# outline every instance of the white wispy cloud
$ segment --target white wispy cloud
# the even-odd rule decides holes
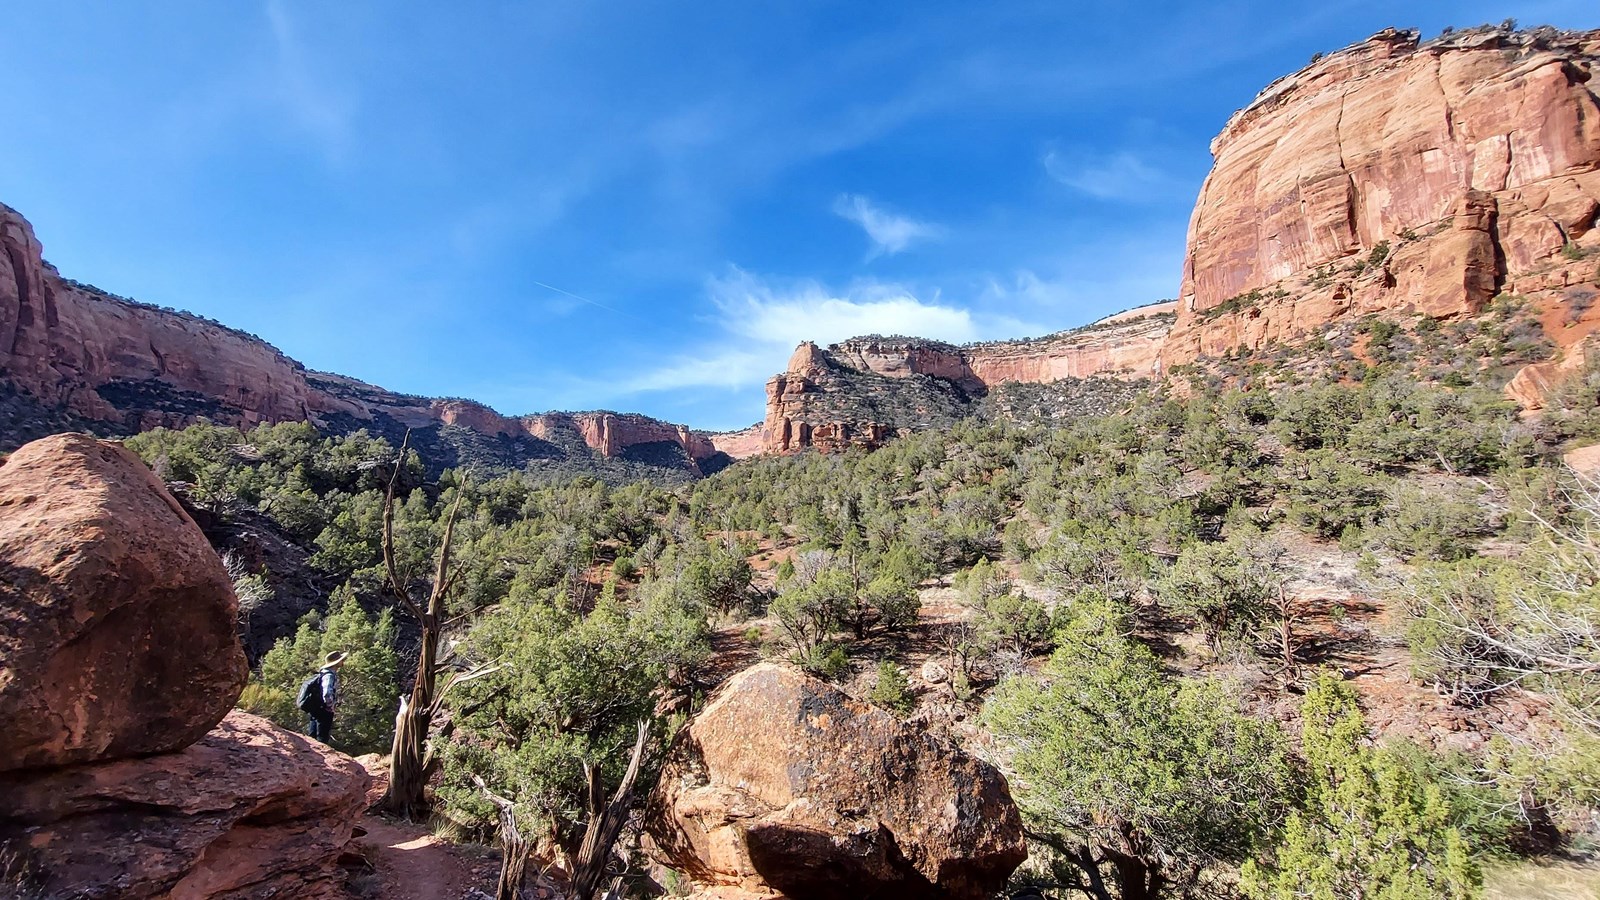
[[[1146,161],[1142,155],[1130,150],[1120,150],[1109,153],[1073,152],[1050,148],[1043,155],[1041,162],[1047,174],[1061,184],[1101,200],[1145,202],[1165,198],[1175,187],[1175,181],[1169,174]]]
[[[905,286],[871,280],[858,281],[837,292],[813,280],[775,282],[734,267],[728,274],[708,280],[708,294],[719,314],[714,319],[721,333],[693,352],[686,353],[624,382],[623,393],[639,393],[697,387],[747,388],[782,370],[794,347],[806,339],[824,345],[862,334],[904,334],[955,342],[976,341],[990,330],[968,310],[939,300],[923,300]]]
[[[835,201],[834,210],[837,215],[860,226],[874,244],[869,258],[885,254],[892,255],[903,251],[915,242],[938,237],[942,230],[936,225],[918,220],[886,210],[863,195],[843,194]]]
[[[300,31],[282,0],[268,0],[265,7],[275,53],[275,82],[271,88],[276,102],[295,125],[318,141],[332,157],[342,157],[348,149],[352,136],[351,124],[352,104],[347,96],[327,84],[315,70]]]

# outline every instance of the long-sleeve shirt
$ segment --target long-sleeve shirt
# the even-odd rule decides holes
[[[337,699],[338,684],[336,671],[332,669],[322,669],[321,674],[321,690],[324,707],[330,711],[334,709]]]

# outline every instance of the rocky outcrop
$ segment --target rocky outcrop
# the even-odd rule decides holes
[[[763,443],[765,452],[780,453],[812,447],[831,451],[850,446],[874,446],[904,431],[943,425],[970,412],[972,404],[1002,383],[1042,384],[1073,378],[1143,379],[1161,374],[1160,352],[1176,307],[1171,302],[1133,309],[1088,326],[1038,339],[956,346],[912,338],[859,337],[822,349],[808,342],[796,349],[785,372],[768,381]]]
[[[714,448],[734,461],[758,455],[764,452],[765,422],[759,422],[749,427],[738,431],[713,433],[708,436]]]
[[[992,767],[880,709],[847,696],[827,683],[773,664],[761,664],[730,679],[676,741],[646,813],[646,827],[659,861],[703,883],[810,900],[872,896],[977,900],[998,891],[1026,855],[1020,817],[1003,776]]]
[[[598,411],[574,413],[548,413],[523,417],[520,423],[527,433],[546,440],[559,430],[576,431],[587,446],[608,457],[622,457],[632,448],[648,445],[671,445],[676,447],[698,468],[699,464],[715,459],[721,452],[708,435],[642,415]]]
[[[8,896],[120,900],[344,896],[336,862],[364,806],[368,775],[348,757],[231,708],[240,696],[247,672],[237,630],[237,603],[222,565],[193,521],[136,456],[115,444],[69,433],[28,444],[0,465],[0,718],[0,887]]]
[[[625,457],[633,447],[669,443],[680,449],[684,465],[697,473],[701,463],[719,464],[722,457],[707,435],[647,417],[604,412],[507,417],[475,401],[396,394],[356,380],[309,370],[257,337],[190,314],[135,302],[62,277],[42,256],[42,248],[29,223],[15,210],[0,204],[0,387],[33,400],[35,419],[81,421],[109,434],[132,433],[162,425],[180,427],[203,418],[221,424],[248,426],[263,422],[308,421],[332,432],[364,427],[395,436],[407,429],[463,430],[493,441],[498,446],[478,449],[480,459],[461,458],[461,439],[438,448],[448,465],[482,462],[516,465],[531,459],[562,455],[549,438],[552,431],[577,437],[579,444],[608,457]],[[0,437],[0,450],[27,438],[27,428]],[[49,433],[48,421],[34,435]]]
[[[193,316],[122,300],[63,278],[43,260],[41,247],[29,223],[11,208],[0,205],[0,372],[22,391],[89,419],[122,421],[141,428],[161,423],[166,418],[154,402],[141,411],[117,405],[118,393],[140,385],[156,388],[165,401],[186,393],[241,423],[307,418],[328,409],[325,399],[307,384],[300,366],[257,338]]]
[[[25,896],[115,900],[291,897],[312,900],[346,898],[336,858],[349,839],[365,804],[368,775],[354,760],[248,713],[233,711],[197,742],[179,751],[151,756],[0,775],[0,849],[7,857],[7,885]]]
[[[1294,343],[1337,319],[1371,314],[1419,313],[1442,318],[1475,314],[1509,282],[1553,264],[1565,246],[1591,232],[1600,206],[1600,105],[1592,78],[1600,50],[1600,32],[1566,33],[1543,29],[1522,33],[1482,28],[1422,43],[1414,32],[1385,31],[1276,82],[1232,118],[1211,146],[1215,160],[1192,217],[1177,321],[1161,355],[1167,365],[1275,341]]]
[[[0,722],[0,770],[59,765],[174,750],[192,743],[218,723],[239,696],[248,672],[237,632],[238,605],[226,571],[198,527],[137,456],[120,446],[82,435],[65,434],[29,443],[0,465]]]

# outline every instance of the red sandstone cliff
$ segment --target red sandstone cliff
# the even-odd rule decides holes
[[[769,382],[764,446],[770,452],[877,442],[907,422],[843,417],[841,377],[853,372],[900,380],[923,374],[975,395],[1003,382],[1047,382],[1066,377],[1155,375],[1172,365],[1275,342],[1300,343],[1335,322],[1370,315],[1475,316],[1499,292],[1521,294],[1545,313],[1547,334],[1566,357],[1527,367],[1507,389],[1523,405],[1536,408],[1552,379],[1572,370],[1600,323],[1600,313],[1579,309],[1600,280],[1592,255],[1600,249],[1600,107],[1594,77],[1600,58],[1600,31],[1568,33],[1545,28],[1519,34],[1486,27],[1421,43],[1415,33],[1387,30],[1277,81],[1231,118],[1211,146],[1215,161],[1192,215],[1180,296],[1172,326],[1111,322],[1047,339],[964,348],[897,339],[856,339],[825,350],[802,344],[785,372]]]
[[[1276,340],[1291,343],[1332,320],[1374,313],[1421,313],[1444,317],[1475,314],[1502,288],[1546,286],[1527,278],[1564,266],[1558,252],[1589,234],[1600,206],[1600,106],[1592,79],[1600,48],[1600,32],[1562,33],[1547,29],[1518,34],[1485,28],[1420,44],[1414,33],[1389,31],[1333,54],[1270,86],[1229,121],[1212,146],[1215,162],[1192,216],[1178,318],[1161,357],[1168,365]],[[1564,287],[1577,272],[1555,279]]]
[[[671,443],[681,449],[694,468],[721,455],[708,435],[639,415],[608,413],[549,413],[512,419],[474,401],[400,395],[345,377],[309,371],[259,338],[189,314],[133,302],[63,278],[44,258],[32,227],[19,213],[0,203],[0,381],[46,410],[58,410],[78,421],[104,424],[107,431],[137,431],[162,425],[179,427],[203,417],[219,423],[247,426],[262,422],[304,420],[319,424],[375,425],[388,420],[410,429],[452,425],[492,437],[552,439],[564,430],[607,457],[614,457],[642,444]]]
[[[1296,344],[1335,322],[1370,315],[1474,316],[1497,292],[1523,294],[1548,318],[1546,331],[1564,356],[1526,368],[1508,389],[1524,406],[1537,406],[1552,379],[1572,369],[1600,324],[1600,310],[1579,310],[1600,280],[1592,255],[1600,249],[1600,103],[1593,78],[1600,55],[1600,32],[1474,30],[1421,43],[1413,33],[1385,31],[1277,81],[1231,118],[1212,145],[1215,162],[1193,212],[1179,302],[1129,313],[1044,339],[959,347],[903,338],[861,338],[822,349],[802,343],[785,372],[768,381],[766,420],[742,432],[709,436],[644,417],[604,412],[506,417],[472,401],[407,397],[325,373],[310,373],[260,340],[193,316],[127,302],[64,280],[44,262],[30,226],[8,207],[0,210],[0,378],[39,403],[128,430],[206,418],[238,424],[287,419],[345,423],[392,422],[411,427],[454,426],[509,442],[570,436],[609,457],[656,445],[677,447],[695,471],[730,455],[877,444],[903,430],[935,426],[966,414],[974,398],[1005,382],[1037,383],[1090,376],[1155,377],[1172,365],[1274,342]]]
[[[1082,328],[1037,339],[999,342],[961,347],[908,338],[856,338],[822,349],[807,341],[798,347],[784,372],[770,380],[762,446],[765,452],[778,453],[813,447],[831,451],[853,445],[874,446],[904,430],[913,429],[965,414],[969,402],[1005,382],[1038,383],[1094,376],[1130,379],[1159,377],[1161,370],[1160,354],[1176,305],[1169,302],[1134,309]]]
[[[308,385],[301,367],[265,343],[250,336],[189,315],[121,301],[65,280],[42,259],[42,249],[28,222],[11,209],[0,204],[0,376],[47,404],[59,405],[87,419],[122,419],[122,412],[96,390],[114,382],[160,382],[173,389],[198,393],[228,408],[239,423],[306,418],[338,407]]]

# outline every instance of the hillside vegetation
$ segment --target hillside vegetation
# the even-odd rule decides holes
[[[516,799],[515,816],[543,853],[575,846],[584,817],[583,761],[597,762],[608,785],[620,779],[635,722],[650,721],[656,747],[725,674],[761,656],[782,657],[934,727],[1005,765],[1024,809],[1036,852],[1017,878],[1099,897],[1302,896],[1474,897],[1496,859],[1586,845],[1600,799],[1596,621],[1600,611],[1600,501],[1591,483],[1562,465],[1563,450],[1600,434],[1600,377],[1575,377],[1541,420],[1525,420],[1497,393],[1377,376],[1358,384],[1317,381],[1271,391],[1195,383],[1181,396],[1160,388],[1133,395],[1116,414],[972,420],[896,440],[877,451],[750,459],[695,484],[665,485],[452,470],[430,483],[414,450],[401,460],[393,530],[402,577],[425,591],[446,511],[460,499],[449,604],[449,663],[483,673],[452,693],[437,741],[441,808],[462,837],[490,838],[498,818],[473,777]],[[307,425],[280,424],[242,432],[204,425],[129,439],[152,466],[217,515],[260,515],[305,549],[332,596],[261,659],[243,703],[293,727],[292,691],[319,653],[348,648],[348,705],[334,744],[355,753],[385,750],[416,627],[384,597],[381,546],[384,489],[397,462],[393,445],[362,433],[325,439]],[[237,572],[249,605],[274,604],[274,572]]]

